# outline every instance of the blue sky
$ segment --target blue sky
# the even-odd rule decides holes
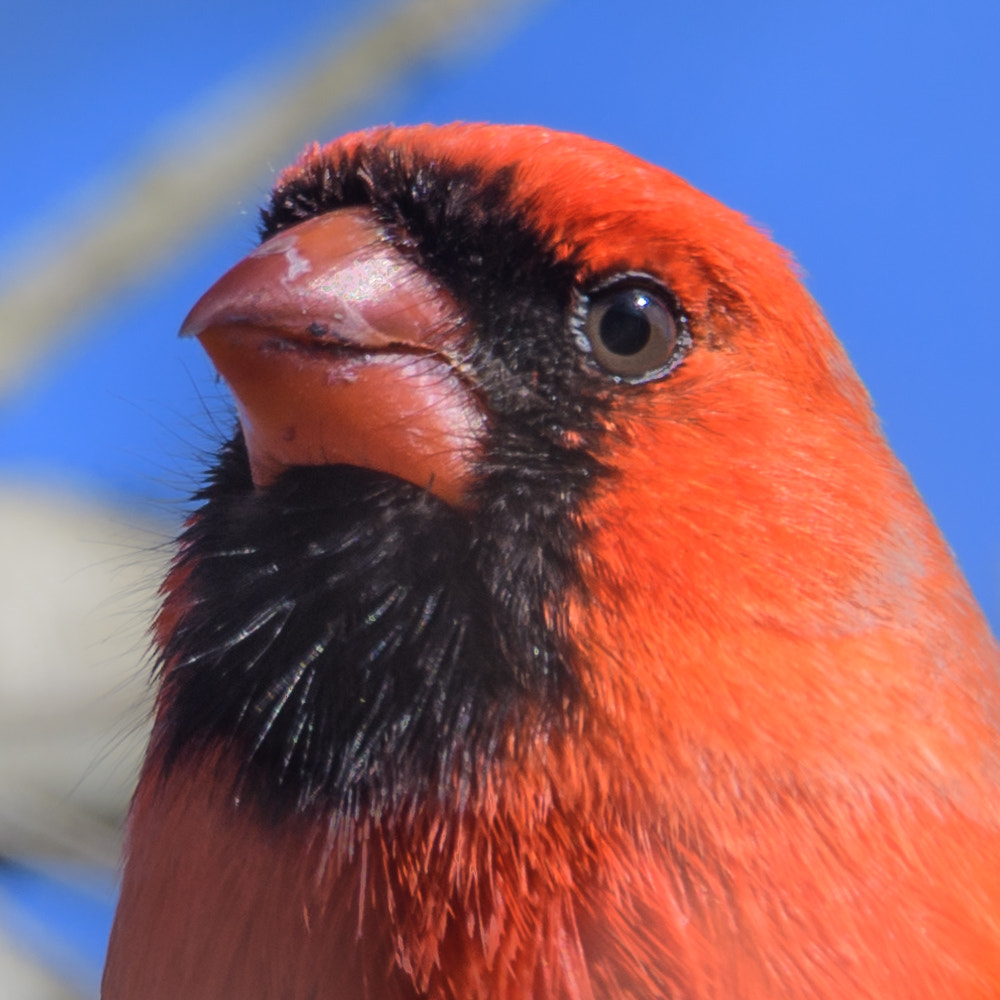
[[[995,627],[1000,627],[1000,342],[995,301],[1000,258],[1000,59],[1000,5],[989,2],[795,2],[555,0],[535,7],[364,107],[340,126],[462,119],[541,123],[606,139],[673,170],[756,221],[796,255],[808,282],[869,388],[891,442],[913,475]],[[169,132],[170,124],[228,81],[277,66],[364,5],[313,0],[275,4],[254,0],[175,0],[169,3],[74,3],[41,0],[0,11],[0,122],[5,150],[0,167],[0,246],[7,248],[33,222],[60,219],[73,195]],[[234,195],[218,226],[161,272],[117,298],[0,409],[0,474],[30,474],[121,498],[145,510],[184,495],[215,436],[207,410],[219,413],[221,395],[196,344],[178,341],[174,333],[196,297],[253,244],[257,209],[279,164],[262,164],[257,190],[249,197]],[[315,137],[333,137],[333,124]]]

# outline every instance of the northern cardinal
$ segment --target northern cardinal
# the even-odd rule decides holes
[[[836,1000],[1000,997],[999,650],[928,513],[882,436],[865,390],[783,252],[741,217],[664,171],[599,142],[531,127],[453,126],[369,130],[311,150],[281,176],[263,216],[263,243],[201,298],[186,321],[233,392],[239,417],[183,534],[156,630],[162,664],[155,730],[130,817],[126,867],[104,982],[105,1000]]]

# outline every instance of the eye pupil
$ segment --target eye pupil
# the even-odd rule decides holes
[[[621,356],[631,356],[637,354],[648,345],[652,332],[649,319],[646,314],[647,298],[638,292],[624,292],[608,305],[600,321],[599,334],[601,341],[608,351]]]

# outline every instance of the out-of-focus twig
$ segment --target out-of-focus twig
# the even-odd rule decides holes
[[[151,716],[147,630],[157,604],[157,587],[169,564],[169,550],[163,543],[172,526],[144,520],[121,508],[4,479],[0,481],[0,648],[0,856],[41,868],[58,861],[113,870],[118,861],[121,827],[147,736]]]
[[[337,36],[274,79],[247,85],[209,113],[200,110],[184,128],[185,138],[153,150],[97,186],[114,198],[89,199],[87,204],[6,255],[0,277],[0,397],[9,391],[61,336],[79,326],[108,295],[137,280],[210,225],[238,194],[251,186],[267,164],[281,159],[321,124],[342,115],[440,53],[451,43],[473,30],[485,15],[513,7],[511,0],[412,0],[399,6],[379,8],[376,16]]]

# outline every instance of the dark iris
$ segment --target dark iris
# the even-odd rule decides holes
[[[675,366],[687,345],[686,331],[674,315],[674,307],[668,292],[658,293],[649,287],[652,280],[643,276],[627,275],[590,293],[584,302],[582,313],[578,313],[579,332],[583,334],[595,359],[606,371],[619,378],[635,382],[646,381],[663,375]]]

